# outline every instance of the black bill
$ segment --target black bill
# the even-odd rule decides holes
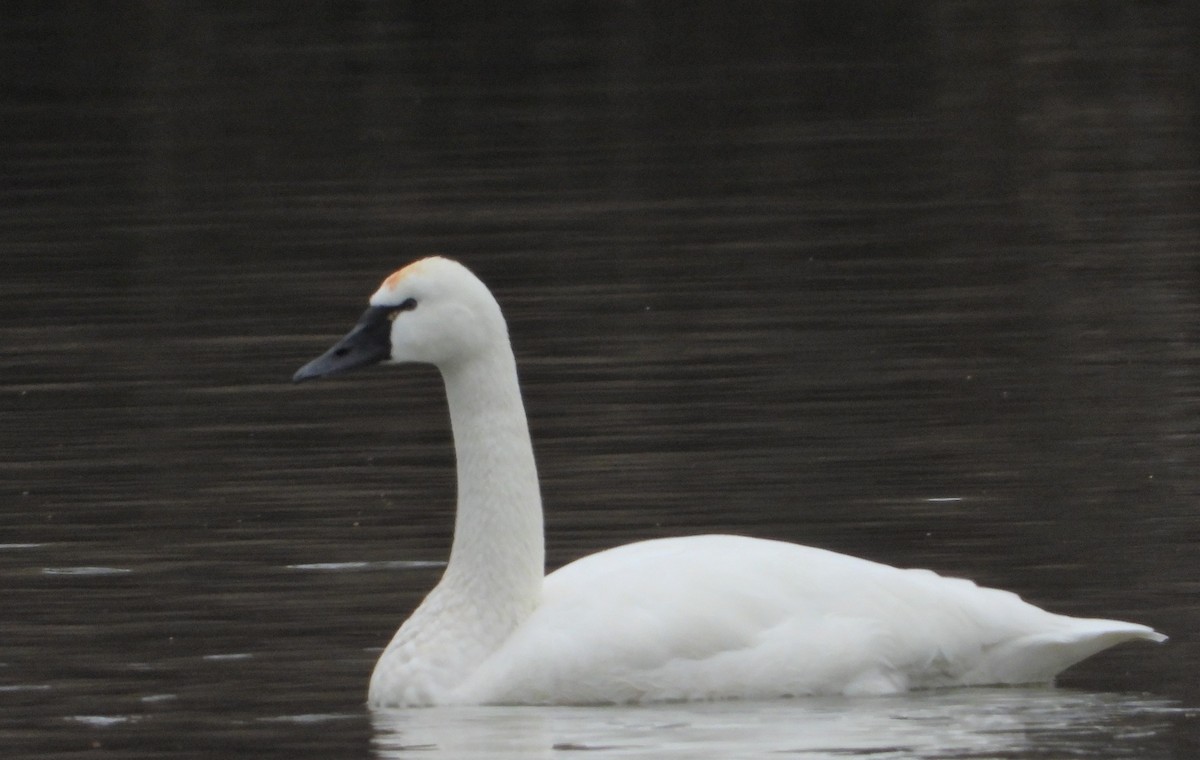
[[[301,382],[340,373],[381,362],[390,358],[390,334],[395,308],[383,307],[371,307],[366,310],[354,328],[325,353],[301,367],[293,376],[293,382]]]

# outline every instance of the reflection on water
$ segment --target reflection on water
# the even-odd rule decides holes
[[[379,758],[443,757],[450,758],[526,758],[551,756],[555,750],[589,751],[587,756],[709,758],[765,757],[779,754],[820,760],[850,757],[887,758],[1077,757],[1102,756],[1116,744],[1123,756],[1147,759],[1171,757],[1171,748],[1163,735],[1171,722],[1186,713],[1167,700],[1137,695],[1093,694],[1047,689],[968,689],[914,694],[898,698],[785,700],[772,702],[728,702],[627,707],[501,708],[444,708],[377,712],[371,717],[376,730],[374,745]]]

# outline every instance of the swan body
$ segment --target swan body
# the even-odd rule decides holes
[[[427,362],[439,367],[445,383],[455,444],[458,494],[454,539],[444,577],[394,635],[373,671],[367,700],[374,708],[455,704],[566,704],[733,698],[765,698],[814,694],[885,694],[930,687],[1049,682],[1063,669],[1114,644],[1133,639],[1165,640],[1148,626],[1111,620],[1074,618],[1043,611],[1013,594],[924,570],[900,569],[816,548],[724,534],[640,541],[587,556],[545,576],[541,502],[532,448],[505,321],[492,294],[466,267],[442,257],[419,260],[389,276],[370,299],[370,306],[349,335],[295,373],[297,382],[379,362]]]

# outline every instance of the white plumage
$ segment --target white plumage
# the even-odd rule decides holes
[[[441,370],[446,386],[457,458],[458,504],[451,557],[442,580],[398,631],[377,662],[368,693],[371,706],[509,703],[591,703],[730,698],[763,698],[812,694],[883,694],[928,687],[1049,682],[1059,671],[1109,646],[1131,639],[1165,640],[1148,626],[1109,620],[1072,618],[1043,611],[1012,594],[922,570],[903,570],[815,548],[725,534],[663,539],[625,545],[580,559],[544,577],[542,512],[535,464],[506,325],[494,298],[478,279],[458,263],[436,257],[417,261],[386,279],[353,332],[295,374],[297,382],[381,361],[433,363]]]

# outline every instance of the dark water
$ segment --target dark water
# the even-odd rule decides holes
[[[375,3],[316,4],[285,13],[216,11],[183,3],[6,8],[1,33],[0,278],[0,747],[5,757],[67,757],[96,748],[109,757],[531,757],[587,750],[602,756],[749,756],[786,750],[807,757],[1194,757],[1199,744],[1200,586],[1200,201],[1197,13],[1188,3],[863,3],[697,4],[674,12],[614,3],[439,11]],[[1058,690],[970,690],[891,699],[593,709],[436,710],[372,716],[361,706],[376,651],[437,577],[451,537],[452,455],[441,389],[432,369],[381,370],[294,388],[289,375],[348,327],[382,276],[433,250],[463,260],[493,287],[509,317],[543,476],[550,565],[632,539],[701,532],[734,532],[791,540],[1005,586],[1057,611],[1144,621],[1171,635],[1168,645],[1120,647],[1069,671]]]

